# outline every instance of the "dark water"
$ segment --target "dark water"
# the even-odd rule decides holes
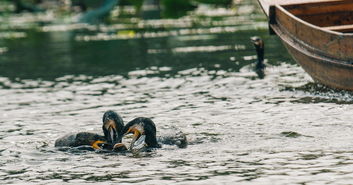
[[[311,79],[289,56],[278,39],[267,34],[266,19],[254,1],[240,1],[233,10],[209,8],[196,10],[194,15],[174,20],[151,20],[133,24],[113,24],[102,26],[59,26],[55,24],[43,24],[43,19],[52,19],[49,14],[36,17],[28,15],[6,16],[1,19],[0,40],[0,176],[1,184],[61,184],[65,182],[76,184],[92,183],[97,184],[125,184],[130,183],[149,184],[350,184],[353,179],[353,141],[352,94],[344,91],[335,91],[313,83]],[[190,144],[185,150],[168,145],[151,153],[113,155],[90,152],[70,152],[60,151],[53,147],[55,139],[69,132],[87,131],[100,133],[102,113],[109,109],[119,112],[126,122],[140,116],[151,117],[157,125],[158,133],[177,127],[187,134]],[[255,52],[249,38],[255,34],[265,39],[267,65],[265,78],[260,80],[254,71]],[[217,17],[211,16],[215,13],[224,15]]]

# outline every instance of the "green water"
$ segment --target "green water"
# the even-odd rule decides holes
[[[88,183],[101,184],[332,184],[350,184],[353,178],[352,163],[353,140],[352,113],[352,94],[344,91],[337,91],[318,85],[293,61],[277,38],[268,34],[266,17],[262,13],[255,1],[236,1],[233,8],[201,6],[184,16],[176,19],[135,19],[112,17],[110,23],[94,26],[70,24],[63,18],[44,13],[37,16],[32,14],[4,15],[0,17],[0,142],[0,181],[5,184],[84,184]],[[185,133],[189,141],[188,148],[182,149],[172,146],[164,146],[156,151],[138,154],[104,154],[93,152],[74,152],[61,151],[54,147],[54,140],[70,132],[84,131],[101,133],[101,116],[105,110],[116,110],[126,122],[140,116],[149,117],[157,124],[157,136],[176,127]],[[265,77],[260,79],[254,70],[257,55],[249,38],[256,35],[262,37],[266,44],[265,55],[266,62]]]

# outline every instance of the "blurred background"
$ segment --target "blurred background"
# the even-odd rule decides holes
[[[9,0],[0,2],[0,75],[11,78],[34,78],[51,79],[70,74],[100,75],[117,74],[125,74],[134,69],[143,69],[154,66],[154,67],[169,66],[175,72],[181,70],[199,66],[214,68],[223,68],[229,70],[238,70],[243,66],[257,60],[247,56],[244,61],[243,56],[256,55],[248,38],[259,33],[268,37],[266,19],[254,0],[158,0],[106,0],[102,1],[90,0]],[[257,31],[252,34],[249,30]]]

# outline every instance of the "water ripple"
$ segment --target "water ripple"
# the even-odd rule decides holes
[[[7,41],[12,34],[3,34],[4,43],[10,46],[0,46],[0,63],[2,71],[0,79],[0,142],[0,179],[2,184],[83,184],[87,183],[104,184],[288,184],[350,184],[353,179],[353,158],[352,93],[334,90],[317,84],[297,65],[292,63],[277,39],[267,36],[265,17],[256,12],[255,1],[236,1],[239,5],[238,10],[225,10],[217,8],[209,12],[196,12],[196,18],[192,15],[176,20],[132,21],[131,25],[121,24],[94,26],[73,25],[67,26],[44,25],[38,32],[25,31],[17,26],[19,41]],[[116,110],[126,122],[141,116],[152,118],[157,125],[158,135],[177,128],[187,135],[190,144],[184,150],[170,145],[151,152],[120,154],[77,150],[70,148],[56,149],[54,145],[55,139],[70,132],[84,131],[101,133],[101,116],[108,109]],[[254,34],[264,35],[268,47],[276,52],[266,52],[265,78],[261,79],[253,70],[256,57],[248,38]],[[0,30],[14,30],[8,23],[0,26]],[[213,16],[222,12],[222,17],[210,19],[197,16]],[[32,41],[28,34],[45,39],[37,42]],[[30,24],[39,17],[29,16],[26,23]],[[194,28],[195,19],[204,19],[199,22],[200,28]],[[20,14],[16,21],[25,22],[25,16]],[[260,19],[258,24],[253,25],[253,19]],[[100,40],[95,43],[82,41]],[[31,57],[31,62],[22,59]],[[247,14],[237,16],[237,12]],[[32,57],[33,53],[41,57]],[[37,47],[41,50],[31,50]],[[48,47],[53,50],[43,50]]]

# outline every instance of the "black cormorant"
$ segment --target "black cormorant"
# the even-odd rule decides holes
[[[251,36],[251,40],[255,47],[257,55],[257,62],[255,68],[256,73],[257,73],[260,78],[264,78],[264,71],[265,67],[264,60],[264,42],[260,37],[256,36],[252,37]]]
[[[151,119],[143,117],[138,117],[129,122],[125,125],[123,133],[124,132],[126,134],[133,133],[133,138],[130,145],[129,149],[131,150],[133,147],[136,141],[140,139],[140,137],[145,136],[144,141],[147,147],[152,148],[159,148],[162,146],[157,142],[156,133],[156,127],[154,123]]]
[[[143,117],[138,117],[127,123],[124,128],[124,135],[131,133],[133,134],[133,137],[129,148],[131,151],[134,147],[136,142],[137,143],[144,142],[146,147],[149,148],[161,148],[161,145],[159,143],[172,145],[176,145],[180,148],[184,148],[187,146],[187,142],[186,135],[180,131],[176,132],[172,134],[159,137],[156,136],[156,128],[155,124],[151,119]],[[144,141],[139,141],[142,139]]]
[[[55,147],[76,147],[88,145],[95,149],[111,149],[115,144],[115,150],[124,150],[124,145],[120,144],[122,140],[124,124],[122,118],[115,112],[110,110],[105,112],[102,119],[103,123],[102,128],[105,136],[103,136],[93,133],[86,132],[82,132],[71,134],[66,135],[60,138],[55,141]]]
[[[121,143],[123,135],[123,130],[124,126],[123,119],[115,112],[110,110],[105,112],[102,119],[103,124],[102,129],[104,133],[104,135],[108,142],[109,143],[113,144],[113,145],[117,143]]]

